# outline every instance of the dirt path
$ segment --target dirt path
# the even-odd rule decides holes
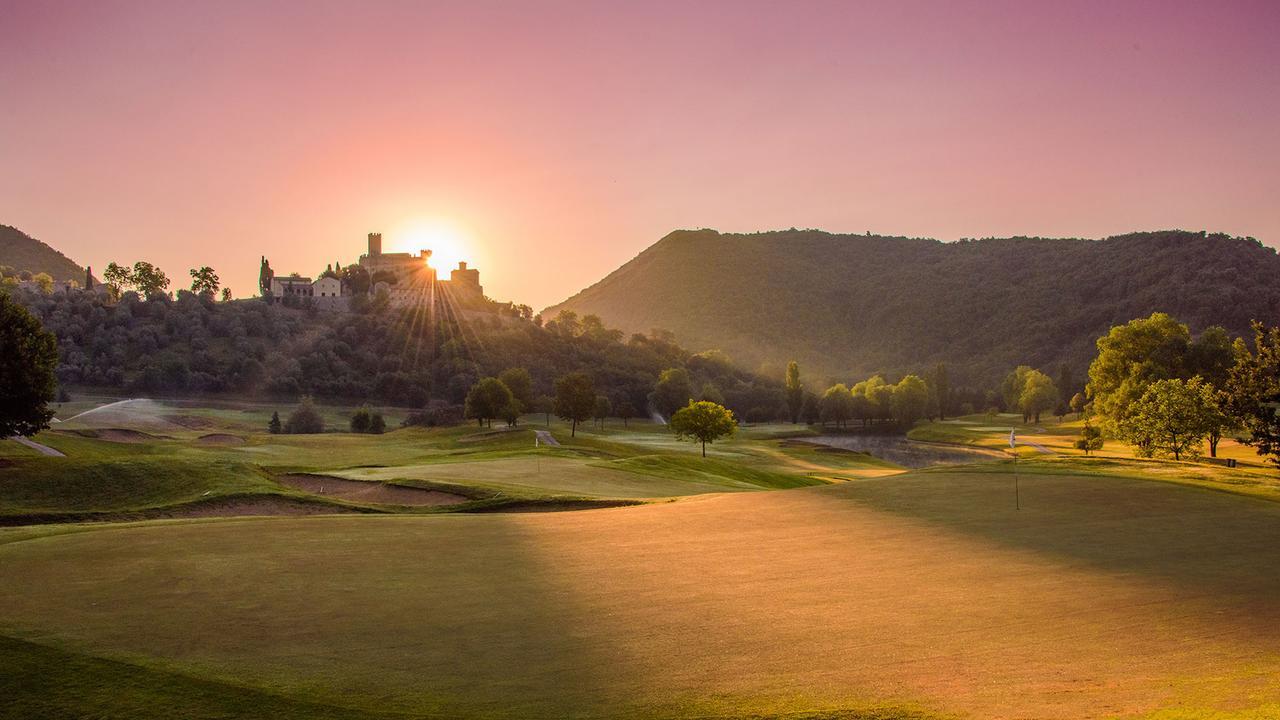
[[[535,430],[539,443],[553,447],[559,447],[560,444],[548,430]]]
[[[46,456],[55,457],[65,457],[65,454],[58,450],[36,442],[22,436],[11,436],[11,439]]]
[[[446,492],[386,484],[381,482],[348,480],[329,476],[305,474],[288,474],[275,477],[281,484],[313,494],[362,502],[393,505],[418,506],[436,506],[460,504],[468,501],[467,497]]]

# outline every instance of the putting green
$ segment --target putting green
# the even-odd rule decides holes
[[[739,480],[732,475],[718,476],[685,472],[683,477],[663,477],[649,473],[631,472],[632,462],[613,463],[549,456],[522,455],[507,458],[466,462],[443,462],[382,468],[360,468],[330,473],[336,476],[361,480],[421,480],[440,483],[453,483],[521,494],[552,495],[599,498],[652,498],[762,489],[761,485]],[[741,474],[744,470],[733,468],[730,472]]]
[[[172,671],[237,693],[256,692],[312,704],[332,713],[404,713],[410,716],[522,718],[740,716],[752,713],[850,710],[848,717],[908,717],[906,709],[989,718],[1137,716],[1166,707],[1184,717],[1276,707],[1280,669],[1280,505],[1165,483],[1095,476],[1023,475],[1021,511],[1012,507],[1012,477],[999,473],[925,472],[784,492],[704,496],[656,505],[554,514],[293,518],[156,523],[46,535],[22,529],[0,551],[0,597],[0,633],[73,653],[129,661],[155,675],[120,684],[123,698]],[[84,713],[101,712],[115,700],[99,698]]]

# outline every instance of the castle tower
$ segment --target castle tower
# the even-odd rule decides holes
[[[379,257],[382,253],[382,237],[381,233],[368,233],[368,255],[371,257]]]

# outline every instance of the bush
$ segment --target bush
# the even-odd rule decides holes
[[[300,405],[289,417],[284,426],[284,431],[289,434],[311,434],[324,432],[324,420],[309,397],[304,397]]]
[[[408,427],[410,426],[431,427],[459,425],[464,422],[464,407],[460,405],[441,403],[434,403],[426,409],[410,413],[402,422],[402,426]]]
[[[352,433],[359,433],[382,434],[385,430],[385,421],[381,413],[371,411],[366,405],[357,410],[353,415],[350,422],[350,428]]]

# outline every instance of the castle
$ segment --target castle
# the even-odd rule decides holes
[[[483,288],[480,283],[479,271],[462,262],[450,272],[449,280],[439,280],[436,269],[429,264],[432,251],[424,249],[417,253],[382,253],[382,233],[368,233],[368,252],[360,256],[357,263],[344,268],[338,262],[330,266],[315,280],[295,273],[288,276],[277,276],[263,255],[260,270],[260,291],[263,298],[280,302],[295,298],[323,309],[348,310],[352,298],[358,295],[379,296],[385,294],[391,304],[397,306],[420,305],[428,301],[434,302],[446,298],[457,304],[466,305],[484,300]]]

